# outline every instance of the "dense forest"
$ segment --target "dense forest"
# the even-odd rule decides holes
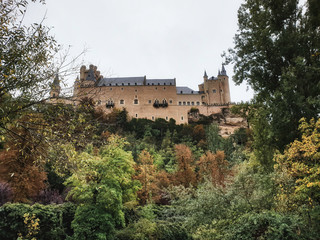
[[[246,119],[248,128],[240,128],[227,138],[219,136],[219,125],[209,119],[178,126],[173,119],[165,120],[129,119],[125,109],[115,109],[109,114],[96,110],[93,100],[83,96],[78,106],[48,103],[50,87],[57,71],[63,72],[71,65],[64,62],[65,58],[56,59],[61,55],[60,47],[43,24],[23,26],[23,15],[28,5],[44,3],[44,0],[5,0],[0,2],[0,224],[0,239],[113,239],[118,240],[173,239],[320,239],[320,57],[320,1],[308,0],[303,6],[296,0],[245,0],[238,12],[238,30],[234,39],[235,46],[224,54],[226,62],[234,65],[236,83],[246,82],[255,90],[255,98],[249,103],[237,104],[231,108],[231,112]]]

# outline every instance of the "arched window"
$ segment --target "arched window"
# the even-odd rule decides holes
[[[124,100],[122,98],[120,101],[120,104],[124,104]]]
[[[134,99],[134,104],[138,104],[138,99]]]

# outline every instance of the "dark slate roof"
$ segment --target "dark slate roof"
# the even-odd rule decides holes
[[[146,81],[146,85],[173,85],[174,87],[175,83],[175,79],[147,79]]]
[[[177,94],[198,94],[202,93],[198,91],[195,91],[191,89],[188,87],[176,87]]]
[[[104,78],[99,81],[97,85],[98,86],[127,86],[132,85],[130,86],[139,85],[144,85],[145,77],[122,77],[120,78]]]
[[[213,76],[208,79],[210,80],[218,80],[218,78]]]
[[[227,75],[224,65],[222,63],[222,67],[221,74],[222,75],[226,76]]]

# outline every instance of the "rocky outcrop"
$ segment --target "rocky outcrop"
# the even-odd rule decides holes
[[[216,123],[219,125],[220,129],[220,135],[225,138],[229,136],[234,133],[234,131],[240,128],[246,128],[247,126],[247,120],[231,113],[230,108],[221,108],[221,111],[217,113],[212,114],[208,116],[203,115],[198,112],[200,111],[193,110],[195,111],[190,111],[188,116],[189,118],[189,123],[208,124],[212,123]]]

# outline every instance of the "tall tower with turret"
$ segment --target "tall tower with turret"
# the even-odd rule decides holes
[[[218,75],[219,87],[219,95],[221,104],[231,103],[230,95],[229,82],[229,78],[225,69],[224,65],[222,63],[222,68]]]
[[[205,104],[209,105],[220,104],[225,104],[230,103],[229,79],[226,72],[224,65],[222,65],[222,69],[218,71],[218,76],[216,77],[213,76],[209,78],[205,70],[203,78],[204,83],[199,85],[199,91],[203,93],[202,100]]]

